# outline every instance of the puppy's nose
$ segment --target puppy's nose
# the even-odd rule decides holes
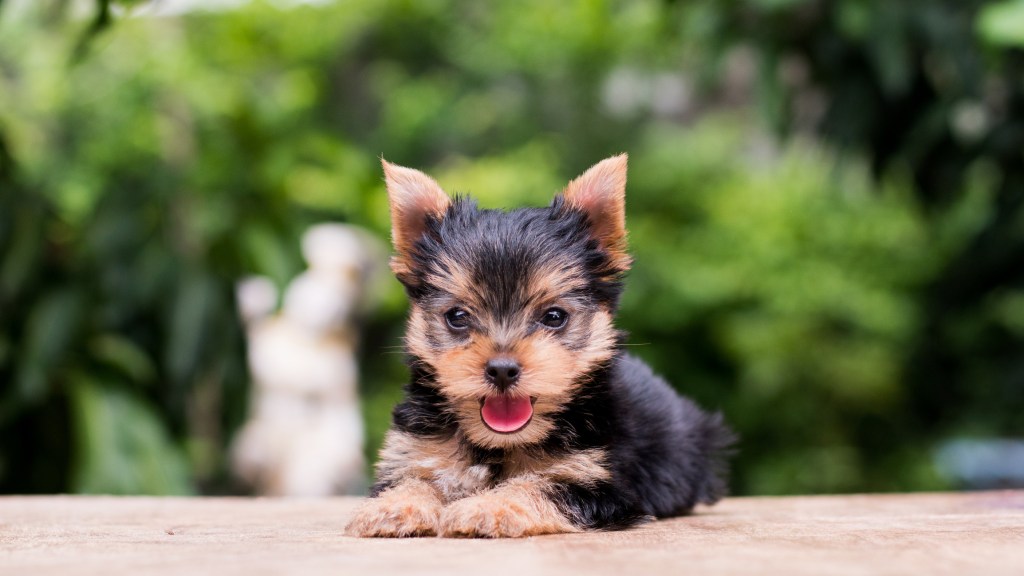
[[[521,371],[521,367],[514,359],[506,357],[498,357],[490,360],[485,367],[485,379],[503,392],[515,384],[519,377]]]

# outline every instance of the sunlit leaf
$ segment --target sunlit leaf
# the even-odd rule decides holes
[[[193,493],[185,460],[180,449],[171,442],[166,429],[155,412],[143,401],[118,388],[114,382],[103,382],[83,374],[75,374],[69,389],[70,394],[76,455],[71,486],[73,491],[80,493],[105,494],[159,494],[172,495]]]
[[[1004,0],[1002,1],[988,4],[981,9],[976,20],[976,27],[979,34],[986,41],[994,45],[1016,47],[1024,47],[1024,0]]]

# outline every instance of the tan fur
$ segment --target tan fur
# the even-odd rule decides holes
[[[439,355],[435,367],[443,392],[457,410],[461,428],[470,440],[483,447],[502,448],[538,443],[548,436],[554,425],[551,417],[558,413],[582,384],[579,378],[594,366],[611,358],[615,341],[611,330],[605,330],[602,338],[601,324],[608,318],[604,312],[592,315],[589,323],[578,317],[576,330],[585,331],[592,335],[585,348],[578,350],[570,350],[559,344],[549,332],[538,331],[529,336],[524,336],[507,350],[500,350],[517,360],[522,367],[522,374],[512,394],[536,398],[533,418],[526,428],[516,434],[498,434],[486,427],[481,420],[479,400],[493,391],[481,376],[487,361],[499,352],[492,339],[483,336],[464,347],[444,352]]]
[[[460,263],[445,255],[438,257],[436,267],[438,271],[427,276],[427,282],[441,290],[450,294],[460,295],[464,300],[463,304],[480,309],[482,297],[470,274],[466,271]]]
[[[389,199],[392,224],[392,240],[397,253],[391,262],[392,270],[400,277],[410,274],[411,267],[410,254],[416,240],[421,236],[425,228],[426,221],[429,216],[438,217],[442,216],[449,206],[451,201],[435,180],[420,171],[392,164],[382,159],[382,163]]]
[[[455,437],[443,440],[421,438],[392,430],[387,433],[377,466],[377,476],[380,481],[398,483],[411,478],[430,482],[446,502],[462,498],[493,486],[494,482],[486,466],[472,464],[464,447],[465,440]],[[583,485],[590,485],[609,478],[606,462],[607,456],[603,450],[588,449],[562,456],[552,456],[542,451],[524,448],[508,450],[504,463],[502,480],[524,475],[532,475],[556,481],[567,481]]]
[[[568,184],[563,193],[567,204],[583,211],[588,215],[595,237],[612,259],[613,267],[621,271],[628,269],[631,263],[631,257],[626,253],[625,193],[627,166],[627,154],[621,154],[599,162]]]
[[[395,485],[361,506],[345,531],[352,536],[391,537],[437,535],[464,537],[514,537],[578,531],[550,499],[548,494],[553,483],[566,482],[587,486],[609,478],[605,452],[592,449],[557,457],[533,450],[513,449],[507,453],[501,478],[493,478],[487,465],[473,465],[463,447],[465,439],[429,440],[390,430],[387,436],[378,466],[378,479]]]
[[[487,466],[474,465],[470,462],[457,438],[442,441],[420,438],[392,430],[387,433],[377,466],[377,481],[399,483],[411,478],[428,482],[437,490],[441,498],[446,502],[476,493],[490,486],[490,475]]]
[[[406,346],[410,354],[426,360],[432,358],[435,354],[427,337],[430,330],[429,324],[444,321],[436,314],[432,314],[413,304],[410,310],[405,339]]]
[[[567,533],[580,531],[559,510],[546,494],[546,489],[550,487],[550,482],[542,477],[531,475],[510,479],[492,490],[454,502],[442,510],[437,534],[448,537],[519,537],[557,533]]]
[[[528,451],[516,451],[506,460],[505,475],[511,478],[524,475],[538,476],[549,481],[571,483],[584,486],[591,486],[601,481],[610,479],[610,473],[606,467],[607,454],[601,449],[588,449],[560,457],[554,457],[544,454],[535,454]]]
[[[345,528],[346,535],[358,537],[393,537],[432,536],[437,534],[439,519],[443,504],[436,488],[431,484],[422,480],[410,478],[383,492],[375,498],[366,500],[356,511],[353,518]]]
[[[532,273],[529,283],[530,289],[528,301],[539,309],[545,309],[555,304],[560,295],[586,287],[586,280],[578,275],[573,271],[565,270],[562,266],[552,265],[550,266],[542,267]]]

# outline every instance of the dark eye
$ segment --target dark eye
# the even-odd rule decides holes
[[[555,307],[545,311],[540,321],[545,326],[550,328],[557,329],[564,327],[568,319],[568,314],[565,310]]]
[[[449,328],[455,331],[461,331],[467,329],[470,324],[470,316],[468,312],[460,308],[452,308],[445,313],[445,319]]]

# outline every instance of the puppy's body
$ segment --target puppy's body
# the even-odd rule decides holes
[[[549,477],[544,493],[556,503],[560,512],[578,528],[622,528],[649,516],[664,517],[686,513],[697,503],[714,503],[724,492],[718,456],[730,439],[718,416],[708,416],[688,400],[680,397],[636,358],[620,353],[605,367],[593,374],[586,393],[575,396],[555,418],[554,432],[537,445],[508,448],[481,448],[471,444],[445,414],[444,402],[433,393],[431,385],[414,384],[407,387],[408,399],[396,408],[394,428],[390,434],[374,497],[402,482],[412,470],[415,476],[436,484],[446,499],[457,499],[490,489],[525,472]],[[430,448],[408,451],[409,447],[422,444]]]
[[[513,536],[628,527],[646,518],[684,514],[697,503],[714,503],[724,491],[722,456],[732,437],[719,416],[708,415],[677,394],[640,361],[619,351],[622,336],[611,323],[621,290],[620,277],[630,264],[625,249],[624,204],[625,156],[601,162],[567,187],[550,207],[504,211],[482,210],[466,199],[451,201],[432,180],[416,171],[385,164],[397,255],[391,264],[412,302],[407,340],[412,375],[381,454],[373,497],[356,515],[347,531],[366,536],[450,535],[457,536]]]

